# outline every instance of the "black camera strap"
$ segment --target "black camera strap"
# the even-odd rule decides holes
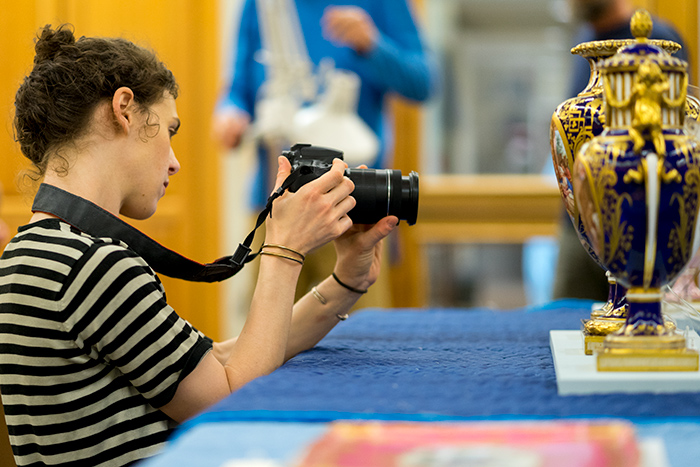
[[[49,184],[41,183],[32,206],[32,212],[44,212],[55,216],[79,230],[95,237],[108,237],[123,241],[144,259],[156,272],[170,277],[197,282],[215,282],[227,279],[234,275],[257,256],[259,252],[251,255],[251,246],[256,231],[265,221],[268,215],[272,216],[272,204],[300,175],[296,170],[285,180],[282,186],[269,197],[265,207],[258,216],[255,227],[238,247],[233,255],[220,258],[211,263],[203,264],[187,258],[163,246],[140,231],[92,202]]]
[[[259,255],[260,251],[251,255],[251,245],[257,230],[265,221],[268,216],[272,217],[272,205],[274,200],[283,195],[286,190],[300,178],[302,174],[299,170],[294,170],[285,180],[281,186],[268,197],[265,208],[259,214],[254,227],[242,244],[240,243],[233,255],[228,257],[233,264],[238,265],[238,271],[242,268],[244,264],[253,260]]]

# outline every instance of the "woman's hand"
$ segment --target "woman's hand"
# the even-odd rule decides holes
[[[335,159],[330,170],[318,178],[305,184],[295,193],[285,192],[281,197],[274,201],[271,215],[266,224],[266,243],[276,243],[295,249],[305,254],[333,240],[344,233],[353,225],[347,214],[355,205],[355,199],[350,195],[354,189],[354,183],[343,174],[348,165],[339,159]],[[291,164],[286,157],[280,156],[278,160],[279,166],[275,184],[275,191],[291,173]]]
[[[354,225],[340,237],[336,239],[334,244],[336,249],[337,259],[334,271],[342,282],[360,290],[367,290],[378,278],[381,264],[382,240],[391,233],[398,224],[399,220],[396,216],[387,216],[373,225]]]

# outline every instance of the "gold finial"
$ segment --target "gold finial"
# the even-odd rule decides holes
[[[638,41],[643,42],[650,37],[653,26],[653,22],[650,13],[643,9],[639,9],[634,14],[631,20],[631,31],[633,35]]]

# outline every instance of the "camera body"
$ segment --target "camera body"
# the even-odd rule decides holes
[[[354,224],[372,224],[389,215],[395,215],[401,220],[406,220],[409,225],[415,224],[417,219],[418,205],[419,175],[413,171],[407,176],[403,176],[399,170],[385,169],[359,169],[347,168],[344,174],[354,182],[355,188],[351,195],[356,199],[356,207],[348,213]],[[295,192],[304,185],[329,171],[335,158],[343,159],[343,151],[306,144],[296,144],[288,151],[281,153],[290,161],[292,168],[291,177],[296,177],[289,187],[289,191]]]
[[[329,171],[332,166],[333,160],[337,158],[343,161],[343,152],[338,150],[299,143],[291,147],[290,151],[283,151],[282,154],[289,160],[292,167],[292,176],[296,173],[298,178],[290,185],[289,191],[295,192],[302,186]]]

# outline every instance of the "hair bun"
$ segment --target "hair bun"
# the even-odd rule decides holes
[[[41,30],[36,41],[35,48],[36,55],[34,60],[35,64],[47,60],[53,60],[64,46],[69,46],[75,43],[75,38],[72,28],[68,25],[61,25],[55,30],[51,29],[51,25],[46,25]]]

